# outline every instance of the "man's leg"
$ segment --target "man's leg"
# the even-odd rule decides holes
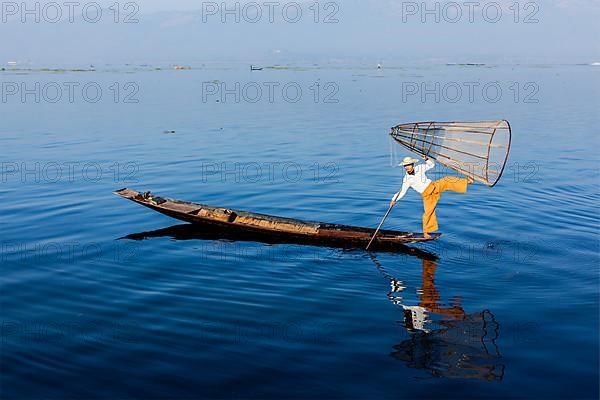
[[[473,181],[466,178],[462,178],[447,176],[435,182],[438,189],[440,193],[446,191],[452,191],[462,193],[466,193],[468,184]]]
[[[428,233],[438,230],[438,226],[437,219],[435,212],[437,203],[439,199],[439,193],[431,193],[431,194],[423,196],[424,213],[422,219],[424,237],[428,238]]]

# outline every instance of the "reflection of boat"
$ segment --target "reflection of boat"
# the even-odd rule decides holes
[[[197,224],[180,224],[169,227],[152,231],[134,233],[121,238],[132,240],[144,240],[153,238],[166,237],[178,240],[219,240],[239,242],[250,241],[271,244],[308,244],[316,246],[329,247],[335,247],[322,242],[316,241],[308,242],[284,236],[275,236],[268,234],[220,229],[208,226]],[[438,259],[436,255],[425,250],[401,244],[397,244],[393,246],[384,247],[384,251],[390,251],[415,256],[420,258],[433,260]]]
[[[369,241],[373,235],[374,229],[343,225],[305,221],[215,207],[154,196],[147,193],[143,195],[136,191],[128,189],[120,189],[115,194],[174,218],[200,225],[208,226],[213,229],[226,230],[236,234],[244,234],[250,237],[254,235],[261,238],[269,237],[273,240],[340,247],[364,247]],[[382,230],[374,243],[375,249],[392,251],[396,248],[402,248],[401,244],[427,241],[422,234],[387,230]],[[441,234],[432,234],[432,239],[437,239]]]
[[[425,370],[437,377],[490,380],[499,380],[503,378],[505,366],[499,362],[501,356],[496,341],[499,335],[500,326],[495,317],[489,310],[467,314],[458,302],[447,306],[441,303],[441,297],[434,283],[435,271],[437,267],[436,262],[430,259],[422,259],[422,287],[418,290],[420,302],[416,305],[406,305],[400,294],[406,289],[403,282],[386,272],[376,258],[372,255],[373,260],[380,271],[389,282],[391,287],[388,297],[393,303],[403,308],[404,324],[411,337],[394,346],[394,350],[390,355],[396,359],[404,361],[408,367]],[[430,313],[441,318],[436,322],[430,319]]]

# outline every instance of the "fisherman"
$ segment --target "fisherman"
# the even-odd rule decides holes
[[[425,172],[431,169],[435,166],[434,162],[424,155],[425,165],[414,166],[420,161],[409,156],[404,158],[400,165],[404,167],[406,174],[403,179],[402,189],[395,194],[390,203],[390,207],[394,206],[396,202],[402,198],[411,187],[421,195],[423,199],[424,211],[422,221],[424,238],[431,239],[429,233],[438,230],[438,225],[435,212],[437,203],[442,192],[449,190],[462,193],[466,193],[468,184],[472,184],[474,179],[468,178],[460,178],[448,176],[433,182],[425,176]]]

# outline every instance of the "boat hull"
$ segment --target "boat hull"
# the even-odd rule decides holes
[[[236,234],[255,236],[258,241],[267,241],[271,238],[278,242],[288,242],[324,245],[329,245],[337,247],[366,247],[376,229],[344,225],[299,220],[229,209],[153,196],[145,197],[139,192],[125,188],[113,193],[119,196],[128,199],[172,218],[221,231],[225,231]],[[381,230],[374,242],[375,249],[387,249],[399,244],[422,242],[439,239],[441,233],[431,234],[431,238],[426,239],[422,233],[404,232],[388,230]]]

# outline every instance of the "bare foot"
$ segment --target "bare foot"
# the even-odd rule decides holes
[[[473,184],[474,182],[474,181],[471,177],[467,177],[468,184]]]
[[[427,233],[425,231],[423,235],[425,239],[431,239],[431,235],[430,235]]]

